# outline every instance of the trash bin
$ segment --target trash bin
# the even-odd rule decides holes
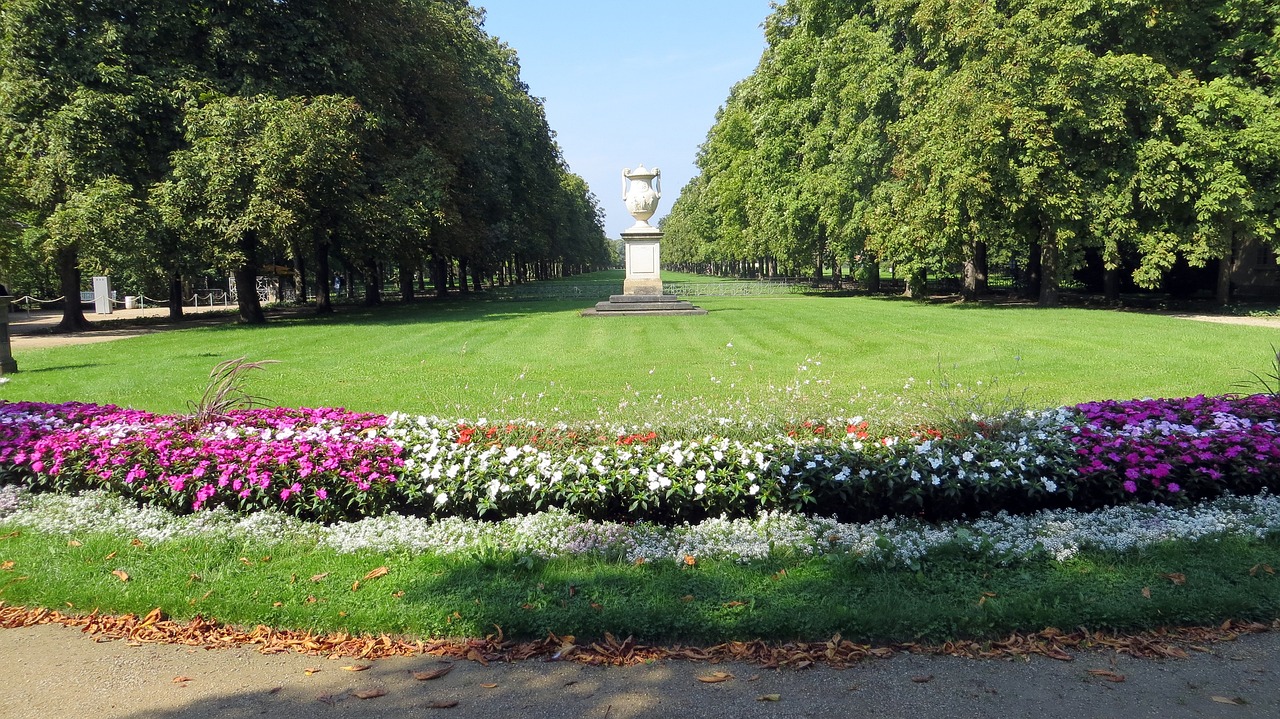
[[[138,296],[124,296],[124,309],[136,309],[138,306]]]

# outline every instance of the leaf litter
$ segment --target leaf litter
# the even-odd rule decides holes
[[[76,628],[99,641],[125,640],[133,644],[162,643],[211,648],[252,647],[265,654],[298,653],[310,655],[367,660],[397,656],[405,657],[426,655],[482,663],[530,660],[571,661],[589,665],[635,665],[653,661],[742,662],[769,668],[803,669],[819,664],[838,668],[901,654],[991,659],[1038,656],[1072,662],[1074,651],[1103,650],[1143,659],[1182,659],[1214,642],[1231,641],[1243,635],[1280,631],[1280,619],[1268,623],[1228,620],[1215,627],[1172,627],[1128,634],[1080,629],[1068,633],[1052,627],[1033,633],[1015,633],[998,640],[957,640],[934,645],[914,642],[874,646],[835,637],[824,642],[731,641],[710,646],[640,644],[631,636],[621,641],[608,632],[596,643],[550,634],[542,640],[522,641],[508,640],[500,633],[480,639],[414,639],[385,635],[356,635],[344,632],[325,634],[277,629],[261,625],[249,628],[223,624],[198,616],[186,621],[171,620],[157,608],[146,615],[71,614],[49,609],[12,606],[0,600],[0,629],[53,624]]]

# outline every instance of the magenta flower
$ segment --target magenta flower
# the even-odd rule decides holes
[[[1137,484],[1132,480],[1126,480],[1123,485],[1126,491],[1132,494],[1137,492]]]

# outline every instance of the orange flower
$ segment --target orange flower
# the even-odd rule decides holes
[[[692,566],[696,565],[697,560],[694,556],[690,555],[686,555],[684,558],[684,563],[688,566]]]

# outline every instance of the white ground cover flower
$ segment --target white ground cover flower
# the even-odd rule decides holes
[[[324,527],[269,510],[240,516],[223,509],[180,515],[136,505],[98,490],[77,495],[32,494],[13,486],[0,487],[0,523],[56,536],[77,536],[100,533],[139,539],[149,544],[181,539],[228,540],[269,544],[284,542],[313,543],[343,553],[366,551],[470,555],[488,551],[543,558],[582,556],[630,562],[681,561],[686,557],[740,561],[822,555],[847,555],[873,566],[910,566],[940,549],[958,549],[1006,564],[1049,559],[1064,561],[1082,551],[1130,551],[1169,541],[1197,541],[1232,536],[1262,539],[1280,535],[1280,495],[1228,497],[1182,509],[1156,504],[1119,506],[1091,512],[1058,509],[1020,517],[1003,513],[971,521],[930,524],[900,518],[853,524],[783,512],[763,512],[754,518],[718,518],[670,527],[644,522],[633,524],[585,521],[566,511],[554,510],[493,522],[455,517],[435,520],[392,514]]]

